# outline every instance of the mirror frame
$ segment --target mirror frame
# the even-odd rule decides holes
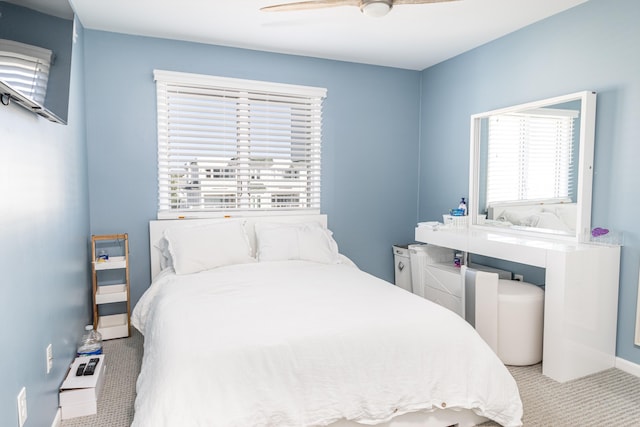
[[[594,150],[595,135],[596,93],[590,90],[508,107],[472,115],[471,120],[470,157],[469,190],[469,213],[470,217],[469,228],[474,229],[495,232],[513,233],[532,236],[581,242],[589,239],[591,228],[591,212]],[[479,195],[481,126],[482,120],[491,116],[563,103],[577,100],[581,102],[577,195],[577,209],[575,235],[538,230],[533,227],[518,227],[518,229],[483,225],[479,217]]]

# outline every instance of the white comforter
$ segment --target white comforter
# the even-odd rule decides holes
[[[323,426],[343,418],[374,425],[404,413],[435,408],[468,408],[505,426],[521,426],[522,407],[516,383],[505,367],[472,328],[454,313],[345,264],[331,265],[299,261],[235,265],[186,276],[164,273],[141,298],[132,315],[132,323],[145,335],[143,364],[137,384],[134,426],[240,426]]]

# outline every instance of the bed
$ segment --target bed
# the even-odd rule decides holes
[[[358,269],[350,260],[340,254],[322,215],[216,220],[151,221],[150,226],[151,265],[153,281],[132,312],[132,323],[144,336],[144,355],[137,388],[133,426],[319,426],[344,427],[374,425],[389,427],[418,426],[470,426],[491,419],[505,426],[521,426],[522,406],[515,380],[473,328],[452,312]]]

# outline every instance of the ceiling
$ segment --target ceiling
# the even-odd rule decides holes
[[[416,70],[421,70],[555,14],[583,3],[588,0],[464,0],[432,4],[395,6],[385,17],[375,18],[364,16],[357,7],[349,6],[290,12],[260,12],[259,7],[292,1],[266,0],[70,0],[71,6],[85,28],[130,34],[199,42],[227,46]],[[66,0],[9,0],[33,8],[58,9],[59,14],[69,10]]]

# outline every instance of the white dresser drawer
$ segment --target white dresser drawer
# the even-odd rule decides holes
[[[462,301],[460,297],[457,297],[445,292],[429,287],[425,287],[425,298],[442,306],[449,309],[459,315],[463,317],[462,306]]]
[[[425,267],[424,285],[426,292],[426,288],[433,288],[442,292],[461,298],[462,296],[462,283],[460,271],[460,268],[446,264],[433,264]]]

